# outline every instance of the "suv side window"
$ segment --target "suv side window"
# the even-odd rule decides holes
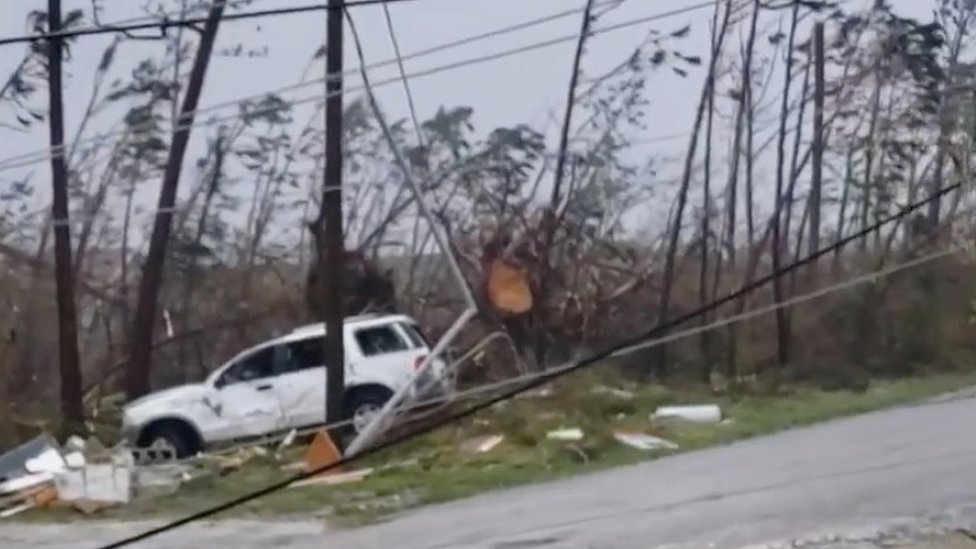
[[[311,338],[290,343],[285,346],[285,352],[284,363],[282,369],[284,373],[295,372],[324,366],[323,347],[324,343],[322,338]]]
[[[382,325],[356,330],[355,335],[356,340],[364,356],[369,357],[387,353],[406,351],[411,349],[410,343],[403,338],[393,325]]]
[[[276,374],[275,363],[276,346],[270,346],[259,350],[243,358],[226,370],[222,375],[219,382],[220,387],[228,385],[271,377]]]

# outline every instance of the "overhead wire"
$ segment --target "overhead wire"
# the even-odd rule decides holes
[[[104,25],[73,29],[67,29],[52,33],[40,33],[33,35],[25,35],[12,37],[0,38],[0,46],[22,43],[31,43],[54,38],[68,39],[76,37],[157,29],[164,33],[170,28],[187,27],[194,27],[207,21],[206,16],[188,18],[172,21],[165,20],[160,22]],[[329,10],[329,6],[321,3],[307,5],[251,11],[224,15],[222,21],[235,21],[276,16],[294,15]],[[396,2],[414,2],[420,0],[354,0],[343,2],[342,8],[354,8]]]
[[[831,245],[799,259],[741,287],[737,290],[687,313],[661,323],[646,332],[592,354],[555,371],[549,371],[533,380],[431,423],[409,431],[328,464],[272,484],[266,487],[107,545],[100,549],[117,549],[209,517],[283,489],[294,483],[350,464],[467,418],[481,411],[574,372],[596,365],[609,358],[651,345],[668,341],[681,334],[671,334],[657,341],[651,340],[691,320],[718,309],[759,289],[776,279],[806,266],[905,217],[962,186],[959,182],[945,187],[923,199],[910,204],[900,211],[835,242]],[[859,283],[876,279],[886,270],[858,277]],[[908,262],[908,266],[919,265],[925,261],[921,259]],[[780,304],[774,304],[762,310],[779,310]],[[932,254],[931,261],[944,254]],[[691,329],[700,334],[702,326]],[[824,289],[813,293],[823,295]],[[841,284],[846,287],[853,283]],[[788,303],[800,302],[795,299]],[[897,272],[889,267],[888,271]]]
[[[413,79],[514,56],[576,40],[579,34],[574,33],[501,51],[460,60],[407,74],[406,78]],[[171,133],[194,127],[209,126],[240,118],[240,113],[223,117],[203,118],[199,115],[230,107],[238,107],[271,94],[292,91],[323,82],[327,78],[322,78],[267,91],[253,96],[221,103],[196,110],[194,123],[178,124],[170,129]],[[63,152],[66,148],[79,143],[100,143],[123,134],[132,128],[97,135],[53,148],[48,148],[0,160],[0,171],[11,169],[45,161]],[[681,8],[628,20],[592,30],[591,35],[603,34],[711,7],[714,2],[709,1]],[[465,44],[472,40],[479,40],[506,33],[521,26],[514,26],[469,38],[456,41],[403,56],[404,60]],[[285,108],[328,99],[328,95],[318,94],[285,102],[285,106],[278,106],[248,111],[252,115],[269,114]],[[398,76],[373,82],[373,88],[400,82],[402,77]],[[366,67],[371,69],[396,63],[394,58]],[[344,92],[364,90],[363,85],[346,88]],[[565,17],[565,12],[561,12],[558,16]],[[533,21],[541,21],[549,18],[541,18]],[[533,22],[525,22],[522,27]]]
[[[168,11],[161,11],[154,13],[148,13],[138,16],[106,23],[95,21],[97,28],[113,27],[116,28],[135,23],[145,21],[153,21],[159,23],[159,19],[168,19],[169,16],[176,16],[183,17],[185,13],[183,9]],[[200,11],[209,9],[222,4],[232,8],[241,5],[249,5],[254,2],[259,0],[215,0],[205,5],[196,7]],[[122,32],[120,31],[110,31],[113,32]]]
[[[394,51],[408,106],[411,118],[418,140],[418,144],[422,150],[426,148],[421,125],[420,125],[412,92],[410,86],[409,80],[406,74],[403,58],[397,37],[389,5],[384,3],[383,8],[387,29]]]

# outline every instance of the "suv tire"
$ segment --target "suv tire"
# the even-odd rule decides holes
[[[344,404],[345,412],[344,416],[352,422],[345,429],[350,436],[357,436],[368,420],[370,415],[379,411],[394,394],[388,389],[380,387],[359,387],[347,393]]]
[[[175,452],[176,458],[183,459],[191,456],[199,451],[198,445],[192,435],[186,431],[187,427],[182,427],[178,425],[170,423],[163,423],[163,424],[152,426],[143,438],[143,446],[150,449],[156,446],[170,447]]]

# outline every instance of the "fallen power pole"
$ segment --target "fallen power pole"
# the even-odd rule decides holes
[[[329,0],[327,15],[326,57],[325,160],[320,231],[324,228],[324,254],[319,250],[319,265],[324,287],[326,335],[324,339],[323,359],[326,366],[326,419],[329,424],[335,424],[343,419],[343,394],[345,385],[343,331],[344,318],[343,295],[344,239],[342,212],[342,186],[343,46],[343,0]],[[341,444],[340,437],[334,432],[332,438],[336,444]]]

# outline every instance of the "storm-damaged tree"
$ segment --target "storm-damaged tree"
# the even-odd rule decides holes
[[[735,6],[732,0],[723,3],[716,3],[716,10],[722,10],[722,16],[716,15],[715,19],[720,22],[716,28],[710,51],[708,68],[695,116],[688,149],[685,158],[682,176],[671,226],[668,230],[667,244],[661,294],[657,312],[658,324],[666,323],[669,318],[675,275],[675,270],[685,209],[691,183],[699,136],[712,95],[712,89],[715,84],[717,67]],[[660,380],[666,375],[667,349],[665,345],[658,345],[655,349],[652,364],[652,374]]]

